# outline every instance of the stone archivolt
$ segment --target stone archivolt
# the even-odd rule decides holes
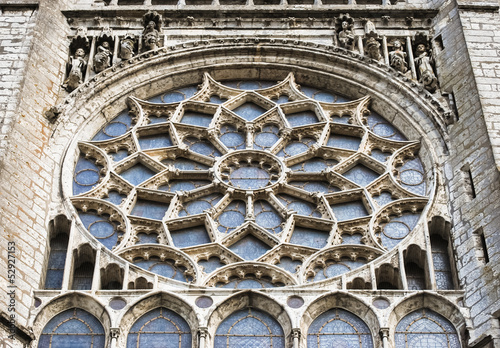
[[[105,216],[118,232],[115,245],[105,244],[113,253],[146,270],[158,274],[160,283],[182,285],[167,278],[200,286],[236,286],[248,279],[247,286],[269,287],[305,284],[312,281],[335,282],[346,271],[349,279],[357,276],[352,271],[387,253],[405,238],[409,238],[427,204],[428,179],[418,157],[419,143],[408,140],[384,119],[369,110],[369,96],[354,101],[330,102],[332,95],[317,89],[314,93],[297,85],[292,74],[282,81],[268,87],[226,86],[206,74],[198,91],[192,87],[181,88],[164,95],[159,103],[130,98],[128,104],[130,109],[106,125],[92,141],[80,142],[81,159],[94,163],[87,170],[100,176],[91,185],[80,183],[75,169],[75,184],[79,189],[72,201],[78,212]],[[98,239],[104,237],[83,222],[89,233]]]

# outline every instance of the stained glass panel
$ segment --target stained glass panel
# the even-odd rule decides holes
[[[381,235],[382,244],[389,249],[393,248],[403,239],[410,233],[416,225],[420,216],[420,213],[405,213],[399,217],[391,217],[391,220],[384,226],[383,231]]]
[[[301,172],[320,172],[336,165],[339,161],[332,159],[325,159],[317,157],[305,161],[297,164],[290,167],[292,171]]]
[[[395,339],[397,347],[412,348],[461,348],[458,336],[454,327],[449,321],[440,315],[428,309],[422,309],[413,312],[404,317],[398,324],[396,328]]]
[[[296,226],[294,229],[292,236],[289,243],[295,244],[302,245],[314,248],[320,249],[326,246],[329,235],[329,231],[322,231],[304,227],[300,227]]]
[[[208,170],[209,168],[207,165],[188,159],[180,157],[181,158],[176,158],[175,160],[171,159],[165,159],[160,162],[167,165],[173,165],[176,169],[183,170]]]
[[[213,118],[213,115],[205,114],[198,112],[189,111],[185,111],[182,118],[180,122],[184,124],[188,124],[198,126],[205,127],[209,127],[210,124]]]
[[[124,111],[110,122],[103,127],[94,137],[91,141],[99,141],[111,139],[120,136],[124,134],[129,130],[132,125],[132,118],[129,114],[128,111]]]
[[[216,332],[215,339],[215,347],[222,348],[222,347],[231,348],[241,347],[264,348],[276,348],[285,347],[284,335],[281,327],[277,321],[268,314],[257,310],[248,308],[235,312],[226,318],[219,326]]]
[[[281,203],[289,210],[294,211],[298,214],[307,216],[318,217],[322,216],[315,205],[313,204],[287,194],[281,194],[277,196]]]
[[[244,133],[237,130],[237,128],[232,125],[225,124],[221,127],[220,132],[220,139],[223,144],[230,149],[236,150],[239,149],[244,149],[246,145],[245,142],[246,138]]]
[[[190,348],[192,343],[191,330],[186,321],[176,313],[166,308],[158,308],[148,312],[138,319],[133,325],[128,334],[127,341],[127,348]]]
[[[220,156],[221,154],[215,147],[213,144],[208,141],[203,139],[198,139],[193,137],[189,137],[185,139],[184,140],[184,144],[185,144],[193,151],[206,156],[211,157]]]
[[[319,120],[314,111],[303,111],[302,112],[298,112],[289,114],[286,115],[286,118],[292,127],[295,127],[304,125],[313,124],[319,122]]]
[[[179,213],[180,217],[191,215],[200,214],[216,205],[222,197],[222,195],[218,193],[214,193],[209,195],[204,196],[196,200],[186,203],[182,209]]]
[[[229,249],[241,257],[246,260],[253,260],[258,258],[267,252],[270,248],[269,246],[254,236],[252,235],[248,235],[240,240],[229,247]]]
[[[153,256],[148,259],[138,258],[133,260],[133,263],[137,266],[162,276],[180,281],[185,282],[191,281],[190,277],[184,275],[184,271],[187,270],[182,266],[176,266],[174,260],[168,260],[162,261],[159,257]]]
[[[361,139],[357,137],[350,136],[344,135],[334,134],[329,137],[329,138],[326,145],[332,147],[345,149],[357,151],[361,143]]]
[[[76,195],[87,192],[93,188],[98,184],[101,177],[100,172],[100,168],[95,164],[95,160],[91,159],[87,159],[83,154],[81,154],[75,168],[74,176],[73,181],[73,194]]]
[[[259,200],[254,203],[254,209],[255,221],[258,225],[262,227],[271,233],[276,234],[282,232],[282,226],[283,220],[281,217],[271,205],[271,204],[263,200]]]
[[[343,221],[357,218],[362,217],[370,215],[369,214],[364,205],[362,201],[351,201],[353,202],[348,202],[336,204],[332,204],[331,207],[334,214],[338,221]]]
[[[132,184],[137,185],[150,178],[157,173],[144,165],[139,163],[121,173],[120,174],[123,178]]]
[[[138,140],[139,140],[139,144],[142,150],[152,149],[157,148],[161,148],[168,147],[173,145],[172,141],[169,135],[167,134],[158,134],[156,135],[140,136]]]
[[[252,102],[248,102],[241,105],[233,110],[232,111],[243,118],[244,119],[248,121],[251,121],[257,118],[261,115],[265,113],[267,110],[256,104]]]
[[[97,239],[105,246],[109,249],[112,249],[118,242],[119,237],[123,233],[117,231],[117,227],[118,223],[114,221],[110,221],[110,215],[106,214],[97,215],[97,212],[91,211],[84,212],[79,212],[80,219],[87,230]]]
[[[360,318],[353,314],[342,309],[336,308],[327,311],[317,317],[309,327],[307,339],[307,348],[337,347],[348,348],[373,348],[373,343],[370,330],[366,324]]]
[[[254,140],[254,148],[263,150],[271,148],[279,139],[279,127],[272,125],[265,125],[260,132],[256,133]]]
[[[228,233],[232,231],[243,224],[245,220],[246,208],[245,202],[237,200],[230,203],[217,218],[219,232],[224,233]]]
[[[343,176],[361,186],[366,186],[379,177],[379,174],[367,167],[361,164],[359,164],[342,174]]]
[[[169,231],[172,238],[173,242],[176,247],[180,248],[209,243],[211,242],[210,238],[206,229],[204,226],[199,226],[173,231]]]
[[[103,326],[94,316],[83,310],[77,308],[73,308],[58,314],[49,321],[44,328],[40,337],[38,345],[39,348],[87,348],[91,347],[96,348],[105,347],[105,336]]]
[[[211,256],[208,260],[200,260],[199,259],[198,264],[203,267],[203,271],[208,274],[221,267],[225,266],[225,262],[224,264],[219,257],[215,256]]]

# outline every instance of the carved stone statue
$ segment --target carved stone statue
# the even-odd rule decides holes
[[[122,59],[128,59],[132,58],[135,54],[136,39],[134,34],[126,34],[124,38],[120,41],[120,46],[119,57]]]
[[[405,74],[408,70],[408,66],[406,60],[406,54],[402,49],[402,45],[400,41],[396,39],[393,43],[393,51],[389,52],[389,60],[390,66],[399,71]]]
[[[383,58],[380,52],[380,44],[374,37],[370,37],[366,42],[365,47],[365,51],[367,56],[377,61],[379,61]]]
[[[344,20],[341,25],[342,26],[342,30],[340,31],[338,35],[339,45],[344,48],[351,49],[352,49],[353,44],[354,40],[354,35],[351,29],[352,29],[352,25],[348,22]]]
[[[85,74],[87,65],[87,61],[85,59],[86,53],[83,48],[78,48],[71,57],[67,65],[67,78],[64,82],[63,88],[64,87],[70,92],[77,88],[83,81]]]
[[[97,48],[97,52],[94,57],[94,70],[97,74],[98,73],[102,71],[111,66],[111,58],[112,54],[110,48],[110,43],[107,41],[103,41]]]
[[[153,50],[158,48],[159,34],[158,30],[156,28],[156,23],[153,21],[149,21],[143,32],[143,36],[144,50],[146,51]]]
[[[436,92],[437,86],[437,78],[434,73],[432,65],[431,58],[428,54],[425,44],[418,44],[415,53],[416,58],[414,59],[418,74],[419,82],[423,84],[426,89],[432,93]]]

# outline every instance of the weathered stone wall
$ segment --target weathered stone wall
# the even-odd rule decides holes
[[[475,344],[487,335],[498,337],[498,328],[495,318],[498,307],[498,278],[493,275],[498,274],[498,227],[500,223],[500,192],[498,162],[495,158],[495,143],[500,140],[495,130],[498,125],[495,121],[498,117],[498,102],[494,96],[498,96],[498,75],[495,70],[495,62],[499,66],[500,59],[495,48],[495,31],[500,26],[491,24],[498,19],[498,13],[459,11],[455,2],[451,1],[442,6],[441,15],[436,26],[436,36],[441,35],[443,46],[437,53],[437,67],[442,89],[447,92],[453,93],[459,118],[448,128],[450,133],[450,157],[445,170],[450,195],[449,202],[452,226],[452,236],[458,261],[458,271],[461,285],[465,292],[464,303],[470,310],[471,323],[470,342]],[[483,229],[490,261],[485,265],[481,257],[483,251],[474,232]],[[472,198],[469,186],[469,169],[476,198]],[[497,42],[500,42],[500,37],[496,36]]]
[[[2,157],[0,176],[0,210],[1,241],[0,268],[0,287],[7,290],[7,285],[15,285],[15,320],[18,327],[24,332],[33,302],[33,290],[39,288],[45,255],[48,217],[51,200],[49,194],[52,190],[54,161],[50,152],[46,151],[46,145],[50,135],[50,126],[44,116],[44,111],[56,103],[63,77],[67,50],[67,25],[59,7],[65,5],[63,1],[48,0],[35,4],[12,8],[4,7],[0,22],[1,45],[0,50],[1,78],[1,96],[0,119],[2,123],[0,150]],[[8,246],[15,245],[15,278],[9,278],[14,282],[8,283]],[[0,311],[5,318],[9,313],[8,308],[10,299],[6,291],[2,291],[0,297]]]

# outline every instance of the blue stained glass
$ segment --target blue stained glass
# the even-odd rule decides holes
[[[298,260],[292,260],[291,258],[287,257],[282,257],[279,263],[275,265],[281,268],[282,268],[291,273],[296,273],[297,271],[297,267],[301,266],[302,262]]]
[[[361,143],[361,139],[357,137],[342,135],[334,134],[329,136],[329,138],[327,142],[327,146],[357,151],[358,150]]]
[[[367,118],[367,124],[370,130],[374,133],[382,137],[393,140],[402,141],[407,141],[406,137],[401,133],[392,125],[387,122],[383,117],[376,113],[372,111]]]
[[[343,176],[361,186],[366,186],[379,177],[379,174],[367,167],[361,164],[360,163],[343,174]]]
[[[265,170],[257,167],[248,167],[244,166],[246,167],[241,167],[231,172],[229,176],[229,183],[234,186],[243,189],[257,189],[262,188],[270,184],[270,177],[269,173]]]
[[[382,192],[381,194],[377,196],[375,194],[373,197],[374,199],[381,207],[385,205],[394,201],[393,197],[392,199],[392,194],[388,192]]]
[[[172,146],[173,144],[168,134],[158,134],[156,135],[141,136],[138,138],[141,149],[144,150],[156,148],[160,148]]]
[[[221,104],[227,101],[229,99],[223,98],[218,97],[220,96],[212,95],[210,98],[209,103],[210,101],[210,103]]]
[[[167,116],[163,116],[149,115],[149,124],[155,124],[167,122],[169,119],[169,117]]]
[[[337,103],[346,102],[350,101],[350,100],[338,95],[319,90],[318,89],[306,86],[301,86],[301,91],[307,96],[311,98],[322,102]]]
[[[232,110],[232,111],[244,119],[248,121],[251,121],[257,118],[261,115],[265,113],[267,110],[256,104],[252,102],[247,102]]]
[[[428,309],[420,309],[409,314],[402,319],[398,324],[396,328],[395,339],[397,347],[414,348],[457,348],[461,347],[458,336],[455,329],[451,323],[442,316]]]
[[[111,139],[120,136],[124,134],[131,128],[132,124],[132,118],[127,111],[125,111],[104,126],[94,137],[91,141],[99,141]]]
[[[240,240],[229,247],[229,249],[241,257],[246,260],[253,260],[258,258],[267,252],[270,248],[269,246],[254,236],[252,235],[248,235]]]
[[[201,214],[206,210],[212,208],[223,196],[218,193],[214,193],[200,198],[194,201],[184,204],[183,209],[179,213],[180,217],[191,215]]]
[[[342,234],[342,244],[356,244],[360,245],[365,243],[362,243],[362,238],[363,238],[362,234],[361,234],[356,233],[352,235],[346,234]]]
[[[137,199],[137,200],[131,213],[129,214],[133,215],[152,219],[161,220],[164,216],[170,204],[161,202],[156,202],[148,200],[141,199]]]
[[[420,213],[405,213],[399,217],[391,217],[391,220],[384,226],[383,231],[381,235],[382,244],[389,249],[389,250],[393,248],[403,239],[411,232],[416,225],[420,217]]]
[[[145,181],[150,178],[156,174],[156,172],[150,169],[144,165],[139,163],[121,173],[120,174],[123,178],[132,184],[137,185]]]
[[[187,111],[185,111],[183,116],[180,122],[184,124],[186,124],[204,127],[208,127],[213,119],[213,115],[204,114],[199,112]]]
[[[245,202],[237,200],[231,202],[223,211],[217,218],[219,232],[224,233],[228,233],[234,230],[243,224],[245,220],[246,208]]]
[[[373,343],[370,330],[366,324],[360,318],[353,314],[342,309],[335,308],[327,311],[316,318],[310,326],[308,331],[307,342],[308,348],[338,347],[355,348],[373,348]]]
[[[170,192],[183,191],[190,191],[198,188],[204,186],[209,185],[211,182],[207,180],[172,180],[167,184],[159,186],[158,189],[159,190]]]
[[[373,149],[371,152],[370,156],[383,163],[387,161],[387,160],[392,154],[389,152],[384,152],[380,150],[376,149]]]
[[[188,145],[189,148],[193,151],[206,156],[211,157],[216,157],[221,156],[221,153],[217,150],[213,144],[208,141],[203,139],[198,139],[193,137],[189,137],[185,139],[184,140],[184,144]]]
[[[343,221],[357,218],[362,217],[370,215],[369,214],[364,205],[362,201],[351,201],[353,202],[348,202],[336,204],[331,205],[333,212],[338,221]]]
[[[129,332],[127,339],[127,348],[147,347],[150,348],[191,348],[192,342],[191,329],[185,320],[175,312],[165,308],[157,308],[145,314],[136,321]]]
[[[167,165],[173,165],[176,169],[185,170],[207,170],[210,168],[206,165],[189,159],[183,158],[179,158],[175,159],[165,159],[160,162]]]
[[[306,181],[308,182],[300,181],[292,181],[294,182],[290,182],[290,185],[297,187],[309,192],[314,192],[329,193],[341,191],[341,189],[325,181]]]
[[[309,148],[317,142],[314,138],[305,137],[301,139],[303,140],[296,140],[289,143],[278,153],[278,156],[283,157],[290,157],[304,152],[308,150]]]
[[[279,214],[276,211],[268,202],[263,200],[255,201],[254,208],[255,222],[260,226],[264,228],[271,233],[276,234],[282,232],[282,226],[283,220]]]
[[[154,103],[170,103],[179,102],[183,100],[187,99],[193,96],[197,91],[197,87],[195,84],[194,86],[190,86],[182,88],[167,92],[167,93],[150,98],[148,101]]]
[[[399,179],[402,186],[409,191],[419,195],[425,195],[426,186],[425,182],[424,169],[421,162],[419,158],[415,158],[408,161],[399,169]]]
[[[332,159],[325,159],[318,157],[316,157],[294,165],[290,167],[292,171],[303,172],[320,172],[324,170],[337,164],[339,161]]]
[[[329,231],[322,231],[314,229],[295,226],[292,236],[290,240],[290,243],[319,249],[325,247],[327,243],[329,236]]]
[[[262,128],[262,130],[255,135],[254,142],[254,148],[263,150],[271,148],[279,139],[279,127],[272,125],[267,125]]]
[[[449,259],[447,242],[437,235],[433,235],[431,238],[431,246],[433,263],[436,281],[438,289],[445,290],[453,290],[454,288],[453,280],[451,272],[451,268],[450,259]]]
[[[223,144],[230,149],[244,149],[246,146],[245,142],[246,140],[244,133],[238,131],[236,127],[227,124],[220,127],[220,139]]]
[[[272,101],[278,104],[281,104],[286,103],[290,101],[289,97],[286,95],[282,95],[280,96],[278,97],[280,98],[272,98]]]
[[[127,157],[128,155],[128,150],[124,149],[121,149],[115,152],[111,152],[110,154],[112,157],[113,161],[118,162]]]
[[[215,256],[211,256],[208,260],[200,260],[199,259],[198,264],[203,267],[203,271],[208,274],[221,267],[225,266],[225,262],[224,264],[219,257]]]
[[[108,197],[105,197],[104,200],[108,201],[116,205],[120,205],[122,202],[122,201],[128,196],[124,194],[120,194],[119,192],[113,190],[108,192]]]
[[[98,214],[89,211],[85,213],[79,211],[79,216],[86,229],[96,238],[104,245],[109,249],[112,249],[118,242],[119,233],[116,231],[117,223],[114,221],[109,221],[109,214],[96,215]]]
[[[44,328],[40,337],[38,347],[41,348],[65,348],[69,347],[82,348],[94,347],[92,348],[104,348],[105,342],[104,330],[102,324],[93,316],[84,310],[73,308],[60,313],[51,319]]]
[[[50,251],[48,263],[47,268],[47,272],[45,280],[45,289],[61,289],[62,285],[68,242],[68,235],[61,233],[54,238],[50,239]]]
[[[316,217],[321,218],[322,214],[317,210],[317,206],[313,204],[294,197],[286,194],[281,194],[277,196],[281,203],[288,209],[296,212],[301,215]]]
[[[295,127],[309,124],[313,124],[319,122],[319,120],[314,111],[304,111],[285,115],[287,116],[286,117],[286,118],[292,127]]]
[[[247,308],[235,312],[229,316],[221,323],[217,329],[215,337],[215,347],[232,347],[273,348],[285,348],[285,343],[283,330],[277,321],[268,314],[251,308]]]
[[[73,280],[71,290],[91,290],[92,286],[92,282],[94,269],[94,264],[90,262],[84,262],[78,267],[74,269]]]
[[[158,234],[154,233],[146,234],[148,233],[137,233],[138,241],[136,244],[158,244]]]
[[[101,177],[100,174],[100,168],[95,164],[95,160],[87,159],[81,154],[75,168],[73,182],[73,194],[76,195],[86,192],[97,186]]]
[[[174,260],[167,260],[163,261],[158,257],[154,256],[149,258],[149,260],[145,260],[141,258],[134,260],[133,263],[139,267],[157,274],[164,277],[174,279],[179,281],[186,282],[191,280],[190,278],[184,275],[185,268],[181,266],[177,267]]]
[[[210,243],[211,241],[206,229],[204,226],[198,226],[194,227],[173,231],[169,231],[172,238],[173,242],[176,247],[181,248],[202,244]]]

